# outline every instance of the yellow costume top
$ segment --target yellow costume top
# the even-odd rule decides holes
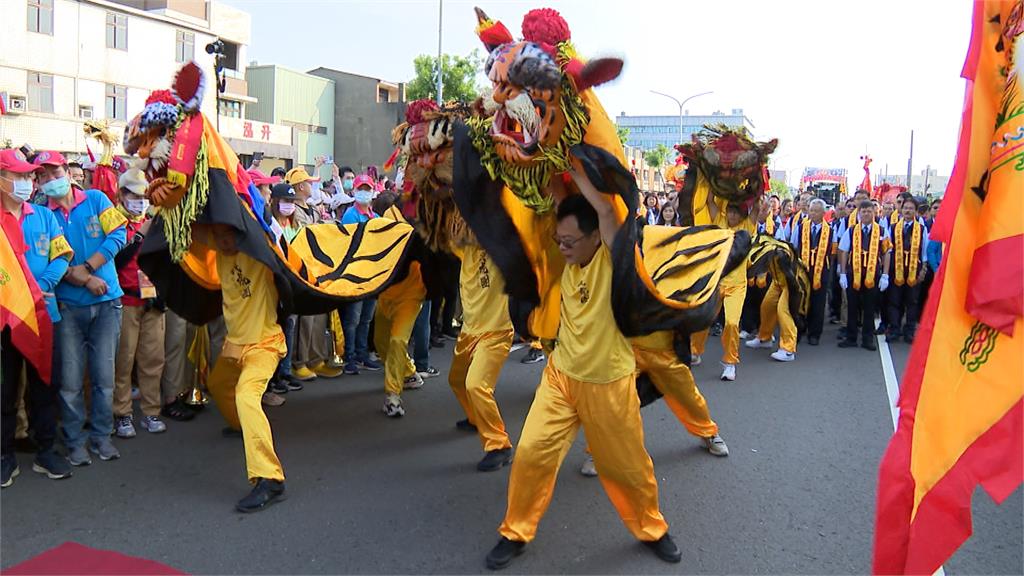
[[[218,251],[216,258],[217,273],[220,279],[223,302],[223,313],[227,331],[226,341],[241,346],[255,344],[281,331],[277,321],[276,307],[279,299],[272,272],[268,267],[242,252],[229,255]]]
[[[511,330],[512,326],[509,314],[504,278],[497,267],[485,251],[478,246],[471,245],[464,248],[460,273],[460,295],[464,317],[463,332],[470,334],[480,334],[496,331]]]
[[[576,380],[592,383],[608,383],[627,376],[635,371],[635,359],[631,346],[616,324],[611,307],[612,264],[610,251],[602,244],[589,264],[583,267],[576,265],[566,265],[561,278],[561,300],[558,342],[551,359],[553,366]]]
[[[407,276],[399,282],[390,286],[381,293],[378,298],[378,307],[387,307],[392,305],[397,302],[411,300],[417,300],[422,301],[426,295],[426,290],[422,278],[419,262],[410,262]]]

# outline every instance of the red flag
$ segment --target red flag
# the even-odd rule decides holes
[[[34,367],[43,381],[49,384],[51,372],[53,344],[53,327],[41,292],[24,259],[25,246],[21,230],[16,219],[4,211],[0,248],[0,329],[10,327],[12,343],[18,350]]]
[[[967,82],[957,162],[931,236],[944,244],[945,251],[901,385],[899,425],[880,465],[873,571],[882,574],[933,574],[971,534],[971,496],[979,484],[998,504],[1007,498],[1024,480],[1024,341],[1022,311],[1024,260],[1024,169],[1024,115],[1005,112],[1024,108],[1024,95],[1010,56],[1024,47],[1024,1],[976,0],[971,43],[963,74]]]

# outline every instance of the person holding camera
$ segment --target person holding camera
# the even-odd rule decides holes
[[[125,247],[114,258],[120,285],[124,293],[120,335],[115,364],[115,380],[113,402],[116,435],[120,438],[133,438],[135,434],[131,393],[133,372],[137,374],[143,416],[139,424],[150,433],[164,432],[167,426],[159,418],[161,407],[161,379],[164,366],[165,306],[159,298],[153,285],[139,267],[137,261],[138,254],[152,221],[147,214],[149,203],[144,194],[148,185],[145,175],[141,170],[131,169],[121,175],[119,182],[119,202],[117,209],[126,220],[127,239]]]

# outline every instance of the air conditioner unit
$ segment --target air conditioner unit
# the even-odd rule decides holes
[[[27,109],[27,100],[25,96],[18,96],[12,95],[9,99],[9,103],[7,113],[13,115],[26,113]]]
[[[88,120],[94,118],[93,106],[88,106],[80,105],[78,109],[80,118]]]

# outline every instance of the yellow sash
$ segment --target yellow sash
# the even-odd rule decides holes
[[[880,226],[876,223],[872,223],[868,251],[868,260],[865,264],[863,260],[862,237],[862,230],[859,226],[851,230],[852,237],[851,239],[853,251],[853,286],[855,290],[860,290],[862,281],[862,268],[866,267],[866,274],[864,280],[864,286],[869,289],[874,288],[880,244]]]
[[[775,231],[775,225],[774,216],[771,216],[766,219],[765,224],[765,233],[774,237]]]
[[[825,264],[825,259],[829,252],[829,247],[830,227],[828,223],[823,221],[821,224],[821,230],[818,242],[813,254],[810,247],[811,241],[811,231],[812,223],[809,221],[801,223],[801,238],[800,242],[801,252],[801,258],[807,265],[811,267],[813,276],[813,289],[818,291],[821,287],[821,278]]]
[[[912,221],[911,245],[907,253],[904,249],[904,227],[901,222],[896,224],[895,239],[895,255],[896,260],[894,281],[897,286],[903,286],[905,282],[910,286],[915,286],[917,282],[921,239],[922,239],[921,224],[916,221]],[[909,272],[905,281],[904,269],[909,266]]]

